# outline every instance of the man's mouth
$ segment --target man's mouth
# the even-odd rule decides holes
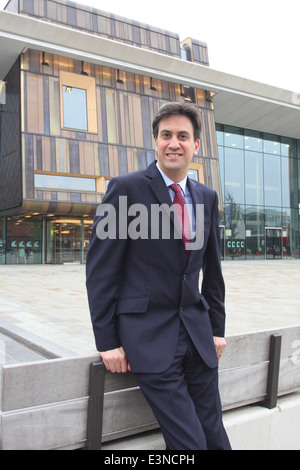
[[[169,158],[177,158],[182,157],[182,154],[174,153],[166,153],[166,156]]]

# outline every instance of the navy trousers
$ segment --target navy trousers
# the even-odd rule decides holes
[[[170,368],[159,374],[135,373],[135,377],[151,408],[159,424],[166,443],[167,450],[231,450],[230,443],[223,425],[221,404],[218,387],[218,368],[214,369],[208,368],[196,350],[182,322],[181,323],[175,358]]]

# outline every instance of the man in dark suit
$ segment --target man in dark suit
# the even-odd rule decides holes
[[[201,117],[193,104],[169,103],[161,108],[153,122],[157,159],[147,169],[112,179],[102,204],[97,211],[87,259],[87,288],[96,345],[107,369],[113,372],[125,372],[131,370],[159,422],[168,450],[231,449],[222,420],[222,413],[218,387],[218,361],[226,345],[224,334],[225,325],[224,288],[220,259],[218,198],[215,191],[187,177],[188,168],[193,156],[198,154],[200,143]],[[199,290],[199,277],[201,269],[203,273],[201,294]],[[170,229],[166,230],[166,220]]]

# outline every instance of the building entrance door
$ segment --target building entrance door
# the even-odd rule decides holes
[[[265,227],[265,244],[266,254],[265,252],[266,259],[282,259],[283,255],[283,245],[282,228]]]
[[[61,264],[69,262],[82,262],[81,256],[82,250],[82,226],[81,219],[58,219],[48,222],[47,233],[48,234],[47,241],[47,253],[46,262],[48,263]]]
[[[93,221],[91,219],[81,218],[56,218],[58,219],[48,221],[47,224],[46,251],[45,262],[53,264],[74,263],[79,263],[84,264],[85,262],[88,249],[91,230]]]

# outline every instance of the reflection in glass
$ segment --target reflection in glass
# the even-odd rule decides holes
[[[31,221],[29,217],[25,219],[14,218],[7,221],[6,259],[6,264],[40,264],[42,260],[42,222],[39,218]]]
[[[297,158],[297,141],[293,139],[282,137],[281,140],[281,155],[286,157]]]
[[[231,201],[224,207],[225,229],[226,242],[225,245],[225,259],[244,259],[245,255],[246,239],[245,223],[244,210],[244,206]]]
[[[264,208],[262,207],[247,206],[246,211],[246,235],[247,239],[246,256],[247,259],[263,259],[265,251],[264,247],[265,239],[264,231],[265,221],[264,212]]]
[[[242,149],[244,146],[243,130],[241,129],[229,126],[224,126],[224,132],[225,146],[229,147],[240,148]]]
[[[188,177],[198,182],[199,180],[199,175],[198,170],[194,169],[188,169]]]
[[[282,228],[266,228],[265,231],[265,237],[266,255],[266,259],[282,259],[283,244],[282,239],[282,232],[283,234]]]
[[[79,130],[86,131],[88,130],[87,115],[87,93],[85,89],[81,89],[63,85],[63,111],[64,127]]]
[[[233,259],[239,256],[243,256],[247,259],[264,259],[267,255],[265,243],[265,228],[277,228],[282,229],[282,257],[299,258],[300,252],[299,227],[300,205],[299,195],[300,185],[300,160],[298,156],[298,140],[225,125],[216,124],[218,147],[219,161],[224,202],[224,215],[220,223],[225,225],[226,246],[225,259]],[[243,253],[243,236],[245,241],[245,248]],[[245,227],[245,234],[243,235],[243,223]]]
[[[93,220],[80,218],[76,219],[68,218],[58,218],[55,220],[48,221],[46,229],[47,233],[46,262],[49,263],[61,264],[67,262],[78,262],[82,264],[86,261],[86,257],[88,249]]]
[[[54,189],[61,190],[86,191],[96,191],[96,183],[94,178],[85,178],[60,176],[56,175],[39,174],[35,174],[35,187],[37,188]]]
[[[281,206],[281,172],[280,157],[265,154],[264,159],[264,187],[265,201],[265,205],[278,207]]]
[[[279,137],[271,134],[264,134],[263,149],[264,153],[269,153],[275,155],[280,155],[281,151],[281,145],[280,147]]]
[[[245,173],[246,203],[249,204],[259,205],[263,205],[263,162],[261,154],[255,152],[245,151]]]
[[[225,203],[227,203],[226,198],[228,197],[233,200],[234,203],[244,203],[244,164],[243,151],[238,149],[226,148],[225,151],[225,188],[226,186],[225,195]]]
[[[249,130],[245,130],[244,142],[244,146],[245,150],[249,150],[261,152],[262,150],[262,146],[263,142],[262,137],[260,132],[253,131]]]

